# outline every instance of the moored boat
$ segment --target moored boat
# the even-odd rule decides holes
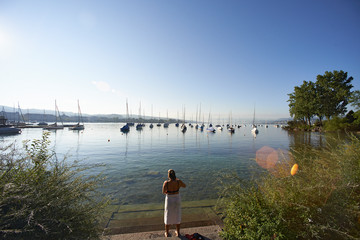
[[[129,127],[128,123],[126,124],[122,127],[120,129],[121,132],[129,132],[130,131],[130,127]]]
[[[75,125],[69,128],[71,130],[84,130],[85,128],[83,122],[81,111],[79,103],[79,99],[78,102],[78,123]]]
[[[61,122],[62,122],[60,115],[59,110],[56,103],[56,99],[55,102],[55,123],[47,126],[43,127],[43,129],[48,130],[57,130],[64,129],[64,124],[62,123],[62,125],[58,125],[57,123],[58,117],[60,118]]]
[[[4,135],[19,134],[21,133],[21,129],[20,128],[16,128],[12,126],[6,124],[7,118],[6,120],[5,116],[0,116],[0,135]]]

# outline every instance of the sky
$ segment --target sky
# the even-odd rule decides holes
[[[161,0],[51,1],[38,1],[0,0],[0,105],[21,107],[23,111],[34,108],[52,110],[56,99],[60,112],[77,112],[77,101],[79,99],[82,113],[93,114],[127,114],[126,101],[128,101],[129,113],[165,117],[183,117],[184,110],[186,118],[195,120],[201,105],[201,116],[206,119],[244,119],[252,118],[255,110],[257,119],[276,119],[289,117],[288,94],[293,92],[295,86],[300,86],[303,81],[316,81],[316,76],[326,71],[343,70],[353,77],[353,90],[360,90],[360,1],[308,0],[295,1],[281,0],[234,1],[190,0],[175,1]]]

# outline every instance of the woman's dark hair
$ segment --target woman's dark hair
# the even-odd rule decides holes
[[[176,175],[174,170],[173,169],[169,169],[168,171],[168,175],[171,180],[176,180]]]

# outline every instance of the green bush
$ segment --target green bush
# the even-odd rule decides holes
[[[225,226],[222,235],[225,239],[360,239],[360,141],[355,137],[351,137],[351,141],[347,143],[341,142],[324,149],[317,149],[303,146],[299,151],[292,149],[291,159],[279,161],[275,168],[250,183],[245,184],[236,177],[232,177],[232,183],[224,185],[221,204],[224,209],[225,218],[224,222]],[[295,162],[300,166],[297,175],[290,176],[290,169]]]
[[[326,131],[331,131],[344,130],[348,129],[350,125],[347,120],[346,118],[334,117],[332,119],[324,121],[324,127]]]
[[[102,181],[101,176],[83,176],[84,168],[77,163],[68,164],[65,159],[58,161],[55,154],[48,149],[49,143],[48,137],[49,133],[45,132],[42,139],[24,143],[25,152],[21,153],[16,149],[14,144],[1,148],[0,175],[0,239],[98,239],[101,232],[97,222],[100,214],[107,201],[96,191]]]

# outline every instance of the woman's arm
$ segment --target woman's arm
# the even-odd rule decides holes
[[[183,181],[179,180],[180,185],[178,186],[186,188],[186,185]]]
[[[164,181],[162,189],[162,193],[165,194],[166,194],[167,190],[167,181]]]

